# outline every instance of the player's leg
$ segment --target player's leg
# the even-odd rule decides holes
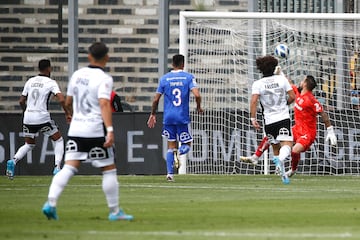
[[[61,163],[63,158],[64,152],[64,141],[60,132],[57,126],[53,120],[50,121],[46,123],[46,127],[42,129],[43,134],[51,138],[54,149],[54,156],[55,154],[54,162],[54,166],[53,173],[54,175],[58,173],[60,171],[61,167]]]
[[[117,171],[115,163],[114,151],[113,147],[105,148],[102,146],[105,139],[100,137],[100,141],[96,140],[85,143],[90,146],[89,153],[89,158],[91,162],[94,167],[101,168],[102,174],[102,189],[104,193],[109,211],[108,219],[111,221],[124,220],[132,220],[134,216],[125,214],[125,212],[120,208],[119,203],[119,185],[117,177]]]
[[[174,154],[175,158],[174,163],[175,161],[175,167],[178,168],[180,167],[180,160],[179,155],[184,155],[188,153],[191,149],[191,144],[193,140],[191,133],[191,129],[190,124],[184,124],[180,125],[177,125],[177,133],[178,139],[181,144],[177,152],[179,154]]]
[[[279,159],[280,175],[284,184],[289,184],[290,182],[288,178],[288,176],[285,170],[285,160],[291,156],[291,149],[292,143],[291,141],[289,142],[283,142],[279,152]]]
[[[245,162],[250,163],[254,165],[257,165],[258,163],[258,161],[261,156],[270,146],[269,138],[266,136],[264,136],[262,140],[258,146],[254,154],[250,156],[247,157],[243,156],[240,157],[240,160]]]
[[[291,168],[288,172],[287,170],[287,175],[290,177],[296,174],[297,169],[300,161],[300,156],[301,152],[304,152],[308,150],[311,146],[315,140],[316,136],[316,131],[310,130],[312,131],[304,132],[299,132],[294,126],[293,130],[294,138],[295,145],[292,147],[291,158],[292,156],[291,163]]]
[[[57,202],[66,185],[67,185],[69,181],[77,172],[80,165],[80,161],[76,160],[68,160],[65,164],[63,168],[53,177],[50,187],[49,186],[48,200],[44,205],[42,210],[43,212],[49,220],[52,219],[57,220],[58,218],[56,211],[56,208]]]
[[[20,160],[24,158],[24,157],[28,152],[32,151],[32,150],[35,146],[35,136],[34,138],[28,137],[24,137],[25,141],[24,145],[20,147],[14,156],[14,160],[15,164],[19,162]]]
[[[275,173],[276,175],[280,175],[281,170],[280,165],[279,154],[281,146],[279,142],[275,140],[273,140],[272,139],[271,144],[273,151],[273,155],[272,162],[274,163],[275,167]]]
[[[69,138],[66,144],[65,161],[64,167],[53,177],[49,190],[48,195],[48,199],[45,203],[42,210],[48,219],[58,219],[56,212],[56,208],[57,202],[61,194],[71,178],[76,174],[81,163],[81,160],[85,160],[88,158],[89,150],[88,152],[89,144],[86,142],[82,142],[80,138],[73,139],[69,137]]]
[[[167,175],[166,177],[167,181],[174,181],[174,154],[176,154],[177,148],[177,136],[176,125],[164,125],[163,127],[162,136],[167,138],[168,150],[167,149],[166,159]]]
[[[64,152],[64,142],[63,137],[62,137],[60,132],[58,130],[56,133],[51,136],[52,141],[54,149],[55,161],[53,173],[54,175],[58,173],[60,171],[61,167],[61,163],[63,158]]]
[[[167,181],[174,181],[174,164],[175,156],[177,149],[177,142],[175,141],[168,141],[168,148],[166,158],[167,174],[166,179],[167,177]]]
[[[19,148],[13,158],[8,160],[7,163],[6,175],[7,175],[9,179],[13,179],[14,177],[15,171],[15,167],[18,162],[29,152],[35,147],[35,135],[31,136],[33,137],[24,137],[25,141],[24,145]]]
[[[290,182],[285,170],[285,160],[289,158],[291,155],[291,150],[293,142],[293,137],[291,131],[291,123],[290,119],[286,119],[277,123],[276,126],[278,130],[278,132],[276,136],[276,140],[279,141],[281,146],[279,150],[279,154],[278,158],[279,160],[280,174],[283,184],[289,184]]]
[[[125,220],[133,220],[133,216],[131,215],[126,214],[119,206],[119,185],[117,177],[117,170],[115,164],[110,165],[102,168],[102,172],[103,176],[102,181],[102,188],[105,195],[108,207],[110,212],[108,217],[110,221]]]
[[[306,150],[303,145],[299,142],[298,142],[293,146],[291,154],[291,169],[288,171],[286,173],[288,177],[291,177],[296,174],[298,166],[300,159],[300,154]]]

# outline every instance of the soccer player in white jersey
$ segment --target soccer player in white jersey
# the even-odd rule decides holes
[[[82,161],[90,160],[93,166],[101,169],[102,173],[102,189],[105,195],[108,207],[110,212],[108,218],[110,221],[123,220],[132,220],[133,216],[126,214],[119,206],[119,187],[113,149],[114,137],[112,122],[112,111],[110,103],[110,96],[113,85],[113,78],[103,71],[109,59],[108,48],[104,43],[96,42],[90,46],[88,55],[89,65],[74,72],[69,82],[65,104],[71,114],[67,118],[70,124],[66,146],[65,157],[65,164],[61,171],[53,177],[49,190],[48,196],[48,200],[44,205],[42,210],[48,219],[58,219],[56,211],[56,206],[60,195],[71,178],[77,173]]]
[[[272,56],[265,56],[256,59],[257,68],[262,72],[263,76],[260,80],[254,82],[252,86],[252,94],[250,104],[250,119],[252,124],[255,129],[260,130],[260,125],[256,118],[258,100],[260,102],[263,112],[265,124],[265,132],[267,136],[266,141],[261,143],[265,148],[266,147],[267,138],[273,147],[274,157],[273,162],[279,166],[281,178],[284,184],[289,184],[289,179],[285,171],[284,162],[286,158],[290,157],[293,138],[291,130],[291,122],[288,105],[292,103],[295,99],[295,94],[287,78],[281,74],[279,75],[274,74],[276,68],[278,64],[278,60]],[[249,160],[251,163],[256,164],[258,160],[254,157],[249,158],[244,158],[241,160]]]
[[[203,109],[201,107],[201,96],[194,76],[184,70],[184,56],[179,54],[173,56],[172,61],[173,70],[161,77],[159,83],[156,93],[153,100],[151,113],[147,123],[149,128],[153,128],[156,123],[156,112],[161,96],[164,95],[164,104],[163,127],[162,136],[166,137],[168,141],[168,149],[166,157],[167,173],[167,181],[174,181],[174,157],[177,158],[177,154],[181,155],[189,152],[191,143],[193,139],[189,129],[190,119],[189,105],[190,99],[190,91],[195,96],[196,108],[199,113],[203,113]],[[177,152],[178,141],[182,144]]]
[[[50,78],[51,70],[51,64],[49,59],[43,59],[38,62],[39,74],[27,80],[24,87],[19,101],[20,105],[24,112],[23,121],[23,128],[25,144],[19,148],[13,158],[7,161],[7,165],[6,174],[9,179],[13,179],[16,165],[25,155],[35,147],[35,139],[39,132],[41,132],[45,135],[51,138],[54,147],[55,161],[55,166],[53,172],[55,175],[60,169],[64,151],[64,142],[61,134],[55,123],[51,118],[48,109],[48,104],[51,96],[54,95],[57,99],[65,111],[65,100],[56,81]]]

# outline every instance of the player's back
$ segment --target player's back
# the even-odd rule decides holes
[[[76,71],[72,76],[68,86],[67,94],[73,98],[73,115],[68,134],[69,136],[86,137],[100,137],[104,136],[104,130],[102,117],[99,102],[99,98],[110,99],[110,96],[113,83],[112,77],[104,72],[101,68],[93,67],[85,67]]]
[[[288,81],[284,76],[278,75],[274,75],[269,77],[265,77],[259,80],[254,82],[252,89],[252,94],[260,94],[260,101],[263,108],[264,115],[266,124],[270,124],[276,122],[289,118],[290,118],[289,112],[289,108],[287,104],[287,92],[292,89]]]
[[[174,70],[164,75],[161,79],[159,87],[157,91],[164,95],[164,124],[186,124],[190,122],[189,108],[189,104],[190,94],[192,88],[197,87],[193,75],[187,72],[180,70],[174,71]]]
[[[50,114],[48,111],[48,104],[50,100],[51,95],[61,93],[57,83],[49,77],[41,75],[39,75],[29,79],[25,84],[22,95],[27,97],[27,105],[26,110],[24,114],[24,124],[37,124],[44,123],[50,121]]]

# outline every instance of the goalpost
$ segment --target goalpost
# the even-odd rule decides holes
[[[359,108],[351,102],[356,100],[354,89],[360,88],[360,66],[358,56],[360,36],[360,14],[262,13],[236,12],[195,12],[181,11],[180,16],[180,53],[186,56],[185,69],[195,75],[201,91],[204,115],[198,115],[195,111],[191,113],[192,117],[192,130],[194,141],[186,162],[186,173],[223,174],[274,174],[275,167],[271,161],[272,155],[271,149],[263,156],[257,167],[239,161],[239,157],[252,155],[262,138],[262,132],[255,131],[249,120],[249,103],[252,82],[262,77],[255,65],[256,57],[273,54],[276,44],[285,42],[291,50],[288,59],[279,59],[279,63],[286,75],[297,85],[307,74],[313,75],[319,84],[314,93],[328,113],[338,138],[338,147],[332,147],[325,140],[326,128],[319,117],[316,141],[307,152],[302,154],[298,172],[302,174],[343,174],[360,175],[360,127]],[[261,110],[259,107],[257,117],[262,120]],[[288,169],[290,160],[285,164]]]

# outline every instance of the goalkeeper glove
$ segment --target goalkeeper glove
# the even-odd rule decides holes
[[[335,146],[337,143],[337,139],[334,131],[334,127],[332,126],[331,126],[327,128],[327,134],[326,138],[325,142],[326,141],[330,140],[331,145]]]
[[[281,67],[279,65],[277,66],[276,67],[274,71],[275,76],[276,75],[280,75],[285,76],[283,72],[282,71]]]

